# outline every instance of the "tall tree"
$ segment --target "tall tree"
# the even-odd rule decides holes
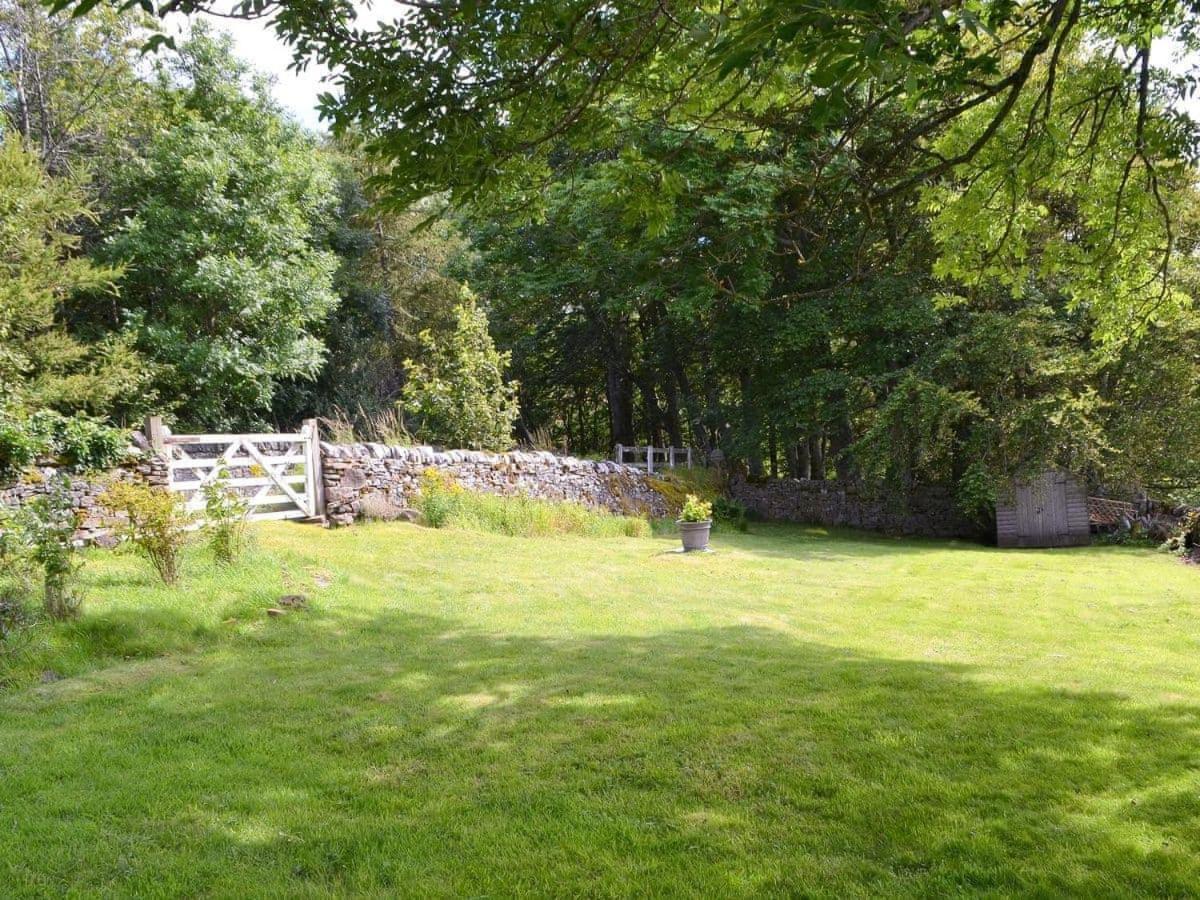
[[[709,130],[754,141],[769,137],[780,121],[803,119],[825,148],[812,161],[825,194],[844,192],[874,206],[926,184],[990,168],[984,154],[1013,129],[1040,151],[1036,164],[1049,172],[1100,147],[1116,154],[1116,165],[1145,169],[1147,179],[1197,148],[1197,128],[1169,104],[1194,90],[1195,75],[1173,76],[1152,65],[1156,38],[1171,37],[1192,49],[1200,43],[1200,14],[1188,0],[1053,0],[800,4],[787,0],[753,0],[739,4],[600,0],[499,0],[485,4],[400,1],[396,16],[367,24],[348,0],[243,0],[232,7],[235,15],[271,17],[278,33],[294,46],[298,64],[316,60],[332,67],[339,92],[326,98],[326,111],[338,127],[361,130],[392,169],[385,177],[395,196],[412,200],[447,189],[457,202],[528,187],[545,176],[558,148],[631,143],[631,123],[657,121],[686,134]],[[161,0],[148,6],[161,14],[210,10],[217,0]],[[1110,207],[1120,206],[1126,178],[1106,179],[1098,187]],[[1131,110],[1138,124],[1134,141],[1113,141],[1125,125],[1111,110]],[[1022,184],[1018,166],[990,169],[1008,187]],[[953,146],[932,146],[948,126],[967,129]],[[1070,92],[1059,89],[1068,75],[1077,75],[1082,63],[1090,72]],[[89,10],[96,0],[57,0],[55,6]],[[1093,267],[1114,249],[1102,244],[1091,249]],[[852,169],[837,165],[847,147],[855,150]],[[894,155],[911,156],[911,165],[898,169],[889,162]],[[111,0],[111,4],[133,9],[148,0]],[[817,197],[811,194],[792,198],[801,207]]]
[[[496,451],[508,450],[512,445],[512,429],[517,410],[515,400],[516,386],[504,378],[509,361],[509,355],[497,351],[488,331],[487,318],[469,291],[464,290],[451,333],[438,341],[428,330],[419,337],[424,349],[420,361],[407,361],[406,366],[408,378],[404,388],[404,406],[414,420],[419,434],[427,439],[456,447]]]
[[[67,229],[80,218],[90,216],[78,178],[70,176],[53,177],[44,171],[37,156],[14,134],[0,141],[0,396],[30,409],[54,408],[64,412],[107,413],[145,392],[144,367],[125,341],[115,336],[90,347],[70,335],[64,326],[62,312],[81,291],[112,290],[120,269],[95,265],[76,253],[80,239]]]
[[[123,215],[97,256],[126,268],[121,301],[127,323],[145,354],[159,364],[157,384],[162,396],[174,400],[179,421],[190,426],[234,428],[265,420],[280,380],[316,377],[324,361],[324,347],[312,331],[337,305],[333,282],[337,259],[322,245],[335,199],[333,170],[312,139],[282,114],[268,95],[266,85],[232,55],[229,42],[198,29],[161,77],[156,93],[169,126],[156,134],[137,160],[117,174],[116,196]]]
[[[149,88],[137,71],[147,18],[103,9],[80,19],[50,15],[38,0],[0,0],[0,107],[6,127],[21,135],[52,174],[62,174],[87,162],[85,167],[101,179],[137,134],[144,134],[154,125],[147,117]],[[94,192],[102,191],[103,183],[89,185]]]
[[[314,413],[347,420],[369,434],[375,422],[389,422],[405,380],[404,360],[422,358],[422,332],[441,338],[454,330],[463,285],[455,275],[469,254],[467,242],[436,199],[398,210],[383,205],[367,183],[371,166],[356,141],[341,141],[325,148],[334,160],[338,181],[338,206],[328,233],[329,247],[340,260],[333,286],[340,299],[337,311],[313,329],[329,350],[326,362],[316,380],[292,380],[282,385],[274,406],[276,420],[292,421]]]

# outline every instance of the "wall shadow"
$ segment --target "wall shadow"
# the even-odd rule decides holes
[[[831,560],[868,559],[893,556],[918,557],[944,553],[948,550],[992,553],[997,548],[968,540],[885,535],[878,532],[788,523],[771,523],[753,522],[745,535],[729,531],[714,532],[712,545],[718,549],[725,547],[738,550],[748,555],[803,560]]]

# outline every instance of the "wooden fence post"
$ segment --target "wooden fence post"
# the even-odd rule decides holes
[[[309,457],[306,464],[311,468],[313,518],[326,519],[326,501],[323,480],[322,458],[321,453],[319,424],[317,419],[305,419],[302,424],[302,432],[309,436]]]
[[[646,451],[646,465],[648,474],[653,474],[654,470],[653,465],[653,458],[654,446],[647,446]]]
[[[623,464],[624,460],[624,446],[620,443],[615,444],[614,461],[619,464]]]
[[[161,416],[154,415],[146,416],[144,428],[145,435],[153,451],[157,454],[162,455],[165,450],[165,432]]]
[[[687,465],[688,469],[692,469],[692,448],[689,446],[687,449]]]

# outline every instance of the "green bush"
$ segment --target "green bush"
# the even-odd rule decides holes
[[[203,486],[201,491],[205,504],[205,529],[208,539],[209,548],[218,563],[231,564],[244,552],[246,542],[248,505],[247,501],[229,486],[229,473],[226,467],[220,466],[216,472],[214,478]]]
[[[78,589],[78,572],[82,565],[74,537],[77,526],[77,514],[71,501],[69,479],[59,478],[48,485],[46,493],[37,497],[23,509],[22,526],[27,537],[29,558],[42,570],[44,588],[44,607],[47,615],[53,620],[64,620],[76,617],[82,604],[82,597]]]
[[[165,584],[172,585],[178,580],[180,555],[187,538],[187,531],[192,522],[192,516],[185,510],[180,494],[134,482],[117,482],[109,487],[99,499],[100,504],[115,512],[124,513],[127,519],[118,530],[122,537],[126,538],[148,558]]]
[[[28,536],[18,511],[4,506],[0,506],[0,573],[5,575],[18,570],[27,559],[27,544]]]
[[[748,530],[748,516],[746,507],[737,501],[720,495],[712,501],[712,512],[714,521],[722,527],[730,527],[743,533]]]
[[[435,528],[442,528],[451,525],[464,503],[460,498],[466,491],[451,477],[431,468],[425,470],[422,474],[416,506],[425,524]]]
[[[8,414],[0,413],[0,482],[12,479],[23,469],[33,463],[39,454],[40,445],[37,436],[32,433],[27,423]]]
[[[21,639],[36,623],[36,619],[28,601],[29,595],[20,584],[3,579],[0,583],[0,656],[13,652]]]
[[[643,537],[650,534],[650,525],[645,519],[614,514],[569,502],[540,500],[523,495],[506,497],[466,490],[452,478],[434,469],[424,472],[415,505],[427,525],[438,528],[451,528],[498,533],[513,536],[539,536],[559,534],[574,534],[595,537]]]
[[[503,376],[510,363],[511,354],[498,352],[488,331],[487,316],[477,307],[474,297],[464,288],[461,303],[455,312],[456,327],[449,335],[436,335],[427,329],[418,336],[422,349],[420,361],[405,361],[406,382],[402,392],[405,410],[414,417],[424,438],[456,447],[501,451],[512,445],[512,427],[518,412],[516,382],[505,381]]]
[[[33,420],[44,422],[50,436],[51,451],[76,472],[97,471],[111,468],[124,460],[129,446],[129,435],[127,431],[109,426],[98,420],[80,416],[66,417],[47,411],[36,413]]]
[[[7,670],[12,660],[23,652],[37,620],[33,610],[34,581],[34,563],[30,556],[29,535],[21,519],[24,515],[0,506],[0,684],[7,680]]]
[[[109,426],[98,420],[83,416],[67,417],[51,410],[41,410],[30,416],[22,416],[10,411],[0,411],[0,480],[10,479],[41,457],[57,459],[74,472],[102,470],[115,466],[124,459],[129,443],[127,431]]]

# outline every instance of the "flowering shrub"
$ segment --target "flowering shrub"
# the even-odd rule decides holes
[[[69,619],[77,615],[82,602],[77,583],[78,572],[82,564],[73,538],[77,525],[77,514],[71,502],[69,480],[62,478],[51,483],[46,493],[33,500],[23,511],[22,526],[27,537],[29,558],[41,569],[43,575],[45,611],[50,618],[57,620]]]

